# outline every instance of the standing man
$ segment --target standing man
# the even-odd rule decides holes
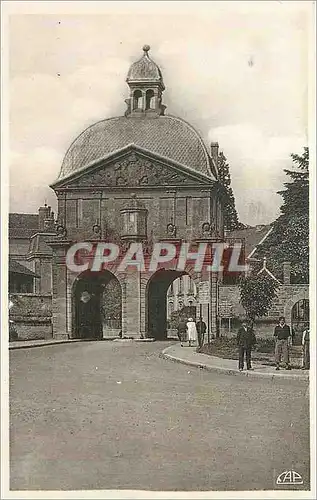
[[[11,297],[9,297],[9,342],[18,340],[18,334],[15,327],[14,322],[14,321],[10,319],[10,310],[13,308],[14,304],[14,303]]]
[[[276,370],[280,369],[281,356],[283,357],[283,361],[285,362],[287,371],[291,369],[289,359],[289,346],[291,337],[291,333],[290,328],[285,322],[285,317],[280,317],[279,322],[274,331],[275,347],[275,352]]]
[[[248,324],[246,320],[242,320],[242,325],[238,332],[237,337],[237,343],[239,351],[239,371],[242,371],[244,367],[244,356],[246,359],[247,370],[252,370],[251,363],[251,352],[256,342],[255,334],[252,328]]]
[[[186,340],[186,335],[187,327],[185,319],[182,317],[181,316],[177,329],[177,334],[182,348],[183,346],[183,342],[187,341]]]
[[[196,327],[198,335],[198,344],[200,348],[203,346],[204,342],[204,337],[207,327],[206,329],[206,324],[202,319],[202,317],[201,316],[199,320],[196,324]]]
[[[305,370],[309,370],[310,366],[310,330],[308,325],[306,325],[306,327],[304,331],[303,332],[302,338],[303,358],[303,364],[302,369]]]

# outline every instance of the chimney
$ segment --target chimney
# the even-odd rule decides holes
[[[289,284],[291,283],[291,263],[287,261],[285,262],[283,262],[283,283],[288,285]]]
[[[211,154],[211,155],[214,160],[217,166],[218,159],[219,147],[219,143],[217,142],[211,142],[210,146]]]
[[[38,213],[39,211],[39,231],[44,231],[45,225],[45,220],[50,219],[51,207],[48,207],[45,203],[44,207],[40,207]]]

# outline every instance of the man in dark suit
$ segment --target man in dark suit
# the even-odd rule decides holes
[[[183,347],[183,342],[187,341],[186,340],[186,334],[187,328],[185,319],[182,317],[181,317],[178,325],[177,332],[178,337],[180,342],[181,342],[181,347]]]
[[[276,370],[279,370],[280,368],[281,357],[283,357],[287,370],[291,369],[289,357],[289,349],[291,337],[291,333],[290,328],[285,322],[285,318],[281,316],[277,325],[274,330],[275,348],[275,352]]]
[[[254,333],[252,327],[248,324],[246,320],[244,320],[241,327],[238,332],[237,337],[237,343],[239,351],[239,370],[242,371],[244,367],[244,356],[246,359],[247,370],[252,370],[251,363],[251,353],[252,349],[256,342],[255,334]]]
[[[307,323],[305,326],[305,330],[303,331],[302,338],[303,358],[303,364],[302,369],[305,370],[309,370],[310,366],[310,331],[309,326]]]
[[[198,335],[198,344],[200,348],[203,346],[204,342],[204,337],[207,329],[206,324],[202,319],[201,316],[199,320],[196,324],[196,327]]]

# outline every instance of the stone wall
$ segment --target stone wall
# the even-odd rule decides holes
[[[119,241],[124,232],[125,215],[120,211],[135,206],[135,193],[137,193],[137,200],[147,211],[147,237],[150,243],[167,239],[182,239],[187,241],[209,237],[212,229],[214,235],[223,233],[223,217],[220,199],[222,194],[214,183],[188,172],[175,172],[175,165],[164,164],[158,159],[139,152],[127,152],[105,161],[103,165],[71,180],[66,180],[56,185],[54,189],[58,199],[58,219],[65,228],[65,242],[61,241],[53,244],[54,249],[52,277],[53,281],[53,314],[54,338],[65,338],[76,335],[74,316],[75,304],[72,300],[74,277],[66,268],[64,263],[67,241],[74,242],[94,240]],[[147,302],[145,290],[149,276],[132,275],[121,277],[122,297],[122,335],[143,337],[146,333]],[[207,231],[205,223],[211,225]],[[93,231],[97,226],[98,232]]]
[[[187,241],[203,237],[202,228],[203,223],[211,220],[219,230],[222,230],[222,211],[214,209],[217,194],[210,194],[208,189],[205,193],[201,188],[184,190],[180,189],[175,193],[158,189],[154,190],[150,189],[138,191],[138,201],[142,203],[148,211],[147,225],[148,229],[148,234],[154,241],[170,237],[167,231],[167,227],[172,221],[176,228],[176,236]],[[100,220],[102,238],[108,238],[119,237],[122,224],[122,218],[120,212],[131,200],[131,193],[123,190],[119,193],[104,192],[100,194],[92,190],[83,192],[78,190],[66,192],[66,200],[59,198],[59,219],[64,220],[67,230],[67,237],[74,241],[84,241],[93,237],[93,225]]]
[[[19,239],[13,238],[9,240],[9,253],[10,257],[14,257],[20,261],[23,265],[26,265],[26,267],[30,268],[30,264],[25,260],[24,259],[27,254],[29,250],[30,241],[28,238],[22,239],[23,238]]]
[[[262,318],[257,321],[255,326],[257,335],[264,338],[272,336],[274,327],[276,324],[279,316],[285,316],[287,324],[292,325],[292,319],[291,315],[293,306],[300,300],[305,299],[309,299],[309,285],[305,284],[282,284],[277,291],[277,298],[275,299],[267,317]],[[219,285],[219,305],[218,303],[219,316],[221,319],[221,334],[225,335],[229,334],[229,321],[225,317],[225,311],[231,309],[232,313],[230,324],[230,333],[235,334],[240,322],[236,319],[245,315],[244,311],[242,307],[239,303],[240,295],[238,286],[233,286]]]
[[[52,295],[24,294],[10,294],[10,298],[14,305],[10,310],[9,317],[13,322],[19,340],[24,340],[47,339],[52,338]]]

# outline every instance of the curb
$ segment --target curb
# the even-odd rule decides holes
[[[45,341],[45,340],[36,343],[32,343],[32,341],[21,341],[21,344],[17,345],[9,345],[9,350],[23,349],[48,346],[81,342],[100,341],[108,341],[125,343],[140,342],[154,342],[155,340],[154,338],[138,339],[139,338],[133,339],[119,339],[115,337],[108,337],[110,338],[99,339],[101,340],[89,339],[73,339],[57,340]]]
[[[67,340],[61,340],[51,341],[45,342],[45,341],[34,344],[35,343],[29,343],[25,345],[22,344],[18,345],[10,345],[10,342],[9,345],[9,350],[22,349],[40,347],[53,345],[68,344],[68,343],[81,342],[84,340],[80,339],[69,339]],[[29,341],[24,341],[27,342]]]
[[[309,382],[309,376],[307,375],[300,376],[296,374],[287,374],[280,373],[278,374],[261,372],[251,371],[245,371],[247,370],[241,372],[237,369],[223,368],[218,366],[214,366],[209,364],[196,362],[195,361],[185,360],[176,356],[166,353],[170,348],[168,347],[162,351],[161,356],[163,358],[186,365],[206,370],[207,371],[223,374],[248,377],[255,378],[264,378],[274,380],[296,380]]]
[[[133,340],[136,342],[153,342],[156,340],[153,338],[137,338]]]
[[[116,338],[112,340],[115,342],[121,342],[123,343],[128,342],[132,343],[130,342],[153,342],[156,340],[153,338],[120,338]]]

